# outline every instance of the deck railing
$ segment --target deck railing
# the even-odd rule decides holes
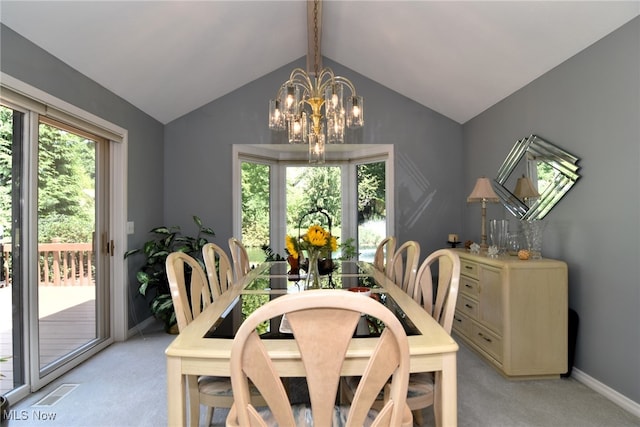
[[[40,285],[49,286],[63,286],[90,285],[94,284],[93,245],[89,243],[40,243],[38,247],[38,275]],[[3,273],[2,278],[8,284],[10,283],[11,245],[5,243],[2,247],[2,264]]]

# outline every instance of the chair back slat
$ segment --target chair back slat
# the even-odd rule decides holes
[[[180,252],[174,252],[168,255],[165,263],[167,276],[177,321],[179,331],[181,331],[207,307],[212,301],[207,278],[201,266],[197,260],[186,253]]]
[[[230,237],[228,241],[230,251],[233,262],[233,277],[235,281],[237,281],[246,275],[250,270],[250,264],[247,250],[241,241],[234,237]]]
[[[390,276],[391,272],[390,266],[392,265],[392,260],[395,253],[396,242],[396,238],[393,236],[388,236],[381,241],[378,245],[374,257],[374,265],[379,271],[384,271],[388,278]]]
[[[459,287],[461,263],[458,254],[450,249],[440,249],[430,254],[422,263],[416,275],[416,286],[414,290],[413,297],[434,319],[438,321],[448,333],[451,333],[452,324]],[[434,288],[433,279],[433,267],[438,266],[438,280],[437,287]]]
[[[418,242],[414,241],[407,241],[400,246],[394,254],[391,265],[392,271],[388,277],[408,294],[413,295],[420,254],[420,246]]]
[[[233,268],[227,255],[221,247],[213,243],[206,243],[202,249],[203,259],[205,263],[206,271],[211,291],[213,298],[217,297],[226,291],[230,287],[233,282]]]

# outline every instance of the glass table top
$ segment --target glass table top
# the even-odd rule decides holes
[[[287,275],[288,264],[284,262],[278,262],[271,265],[257,276],[240,294],[230,305],[220,318],[208,331],[204,338],[223,338],[232,339],[242,322],[255,310],[269,301],[285,294],[304,291],[304,283],[307,276],[293,276]],[[392,298],[377,284],[372,276],[361,268],[356,262],[342,262],[337,264],[337,268],[332,274],[322,277],[321,281],[324,288],[347,289],[351,287],[368,287],[372,289],[371,297],[388,307],[397,317],[401,322],[407,335],[416,335],[420,333]],[[257,329],[263,338],[285,339],[293,337],[287,328],[287,323],[280,318],[274,318],[270,322],[266,322]],[[363,316],[354,337],[372,337],[379,336],[383,328],[382,323],[377,319],[367,316]]]

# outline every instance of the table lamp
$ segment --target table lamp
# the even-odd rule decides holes
[[[540,196],[539,192],[537,191],[532,182],[529,178],[522,174],[522,177],[518,178],[514,192],[514,195],[524,202],[526,204],[531,198],[535,198]]]
[[[498,202],[499,198],[493,189],[490,180],[484,176],[477,179],[474,189],[467,199],[467,203],[481,202],[481,217],[482,221],[481,226],[481,242],[480,246],[482,250],[488,248],[487,242],[486,223],[486,202]]]

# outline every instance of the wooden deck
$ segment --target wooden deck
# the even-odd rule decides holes
[[[41,368],[78,347],[90,341],[96,337],[95,309],[95,286],[40,286],[40,359],[39,363]],[[11,287],[0,288],[0,356],[5,357],[12,354]],[[13,388],[13,359],[0,363],[0,372],[5,376],[0,378],[0,393],[5,393]]]

